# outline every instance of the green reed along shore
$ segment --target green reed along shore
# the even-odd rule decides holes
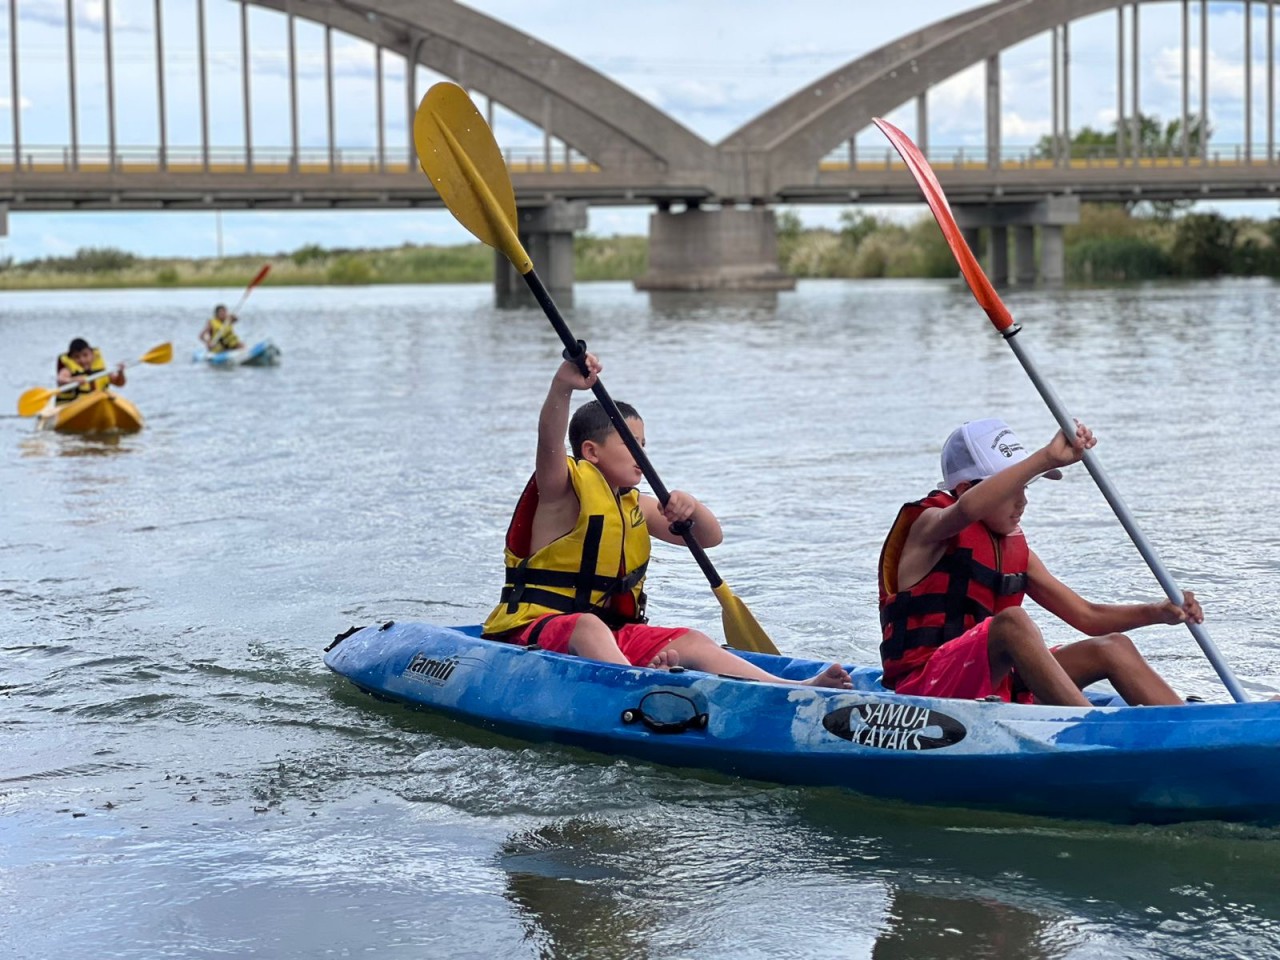
[[[493,251],[479,242],[452,246],[405,245],[372,249],[342,249],[308,245],[291,252],[202,259],[144,258],[113,248],[83,248],[72,256],[0,263],[0,290],[148,287],[238,288],[266,261],[272,263],[271,285],[347,285],[487,282],[493,275]],[[1198,213],[1176,206],[1130,208],[1119,204],[1084,205],[1080,223],[1065,230],[1067,279],[1081,283],[1106,283],[1167,278],[1200,278],[1228,275],[1280,277],[1280,215],[1264,220]],[[937,226],[927,213],[907,225],[850,208],[841,214],[839,229],[805,229],[797,213],[783,210],[778,217],[779,258],[783,270],[799,278],[954,277],[956,264]],[[636,236],[598,237],[586,233],[575,238],[575,275],[580,282],[636,279],[647,271],[648,238]]]
[[[290,253],[254,254],[220,258],[145,258],[112,248],[82,248],[72,256],[0,263],[0,288],[4,290],[149,287],[240,287],[266,262],[272,263],[270,285],[345,285],[454,283],[485,282],[493,277],[493,250],[478,242],[452,246],[425,246],[406,244],[397,247],[369,249],[331,249],[309,244]],[[576,275],[580,281],[630,279],[643,274],[647,266],[647,240],[642,237],[596,238],[585,234],[575,241]]]

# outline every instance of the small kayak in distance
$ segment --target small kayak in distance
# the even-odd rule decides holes
[[[1066,707],[900,696],[880,686],[880,668],[852,667],[853,691],[747,681],[678,668],[670,672],[616,665],[481,639],[479,626],[451,627],[420,623],[390,623],[345,634],[326,649],[325,665],[374,697],[437,712],[514,737],[558,743],[665,765],[706,769],[757,780],[848,789],[868,796],[914,803],[1125,823],[1168,823],[1203,819],[1280,823],[1280,701],[1130,708],[1114,694],[1090,695],[1091,707]],[[741,655],[777,676],[800,680],[818,673],[825,663],[742,651]]]
[[[133,433],[143,429],[143,419],[137,408],[123,396],[108,390],[96,390],[80,396],[71,402],[56,406],[51,406],[37,416],[37,429],[46,430],[51,429],[60,433],[88,435],[97,434]]]
[[[214,367],[259,366],[273,366],[279,363],[282,351],[269,339],[265,339],[251,346],[234,350],[211,353],[205,349],[197,350],[193,356],[193,362],[204,362]]]

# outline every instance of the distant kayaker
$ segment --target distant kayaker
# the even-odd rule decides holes
[[[1061,468],[1077,461],[1097,443],[1091,431],[1080,423],[1070,439],[1060,431],[1047,446],[1029,455],[1003,420],[988,419],[969,422],[953,431],[942,448],[942,486],[924,499],[903,505],[885,542],[879,566],[884,684],[902,694],[972,699],[1029,700],[1047,704],[1088,705],[1082,688],[1107,679],[1129,705],[1183,703],[1122,632],[1144,626],[1204,620],[1193,593],[1185,592],[1181,607],[1167,600],[1135,604],[1100,604],[1086,601],[1052,575],[1028,545],[1019,524],[1027,503],[1025,487],[1039,478],[1061,479]],[[1021,604],[1025,596],[1090,638],[1050,650]]]
[[[203,342],[210,353],[219,353],[240,348],[242,343],[233,328],[238,321],[238,316],[229,313],[225,304],[218,304],[215,308],[214,315],[209,319],[199,335],[199,339]]]
[[[63,385],[75,382],[80,384],[78,390],[67,389],[58,393],[55,399],[56,404],[69,403],[83,394],[99,389],[105,389],[110,385],[121,387],[126,383],[123,362],[113,371],[107,371],[107,366],[99,349],[91,346],[84,338],[75,338],[70,343],[66,353],[58,356],[56,371],[57,384]]]
[[[683,538],[670,530],[671,524],[692,521],[692,533],[704,548],[721,543],[722,530],[712,511],[688,493],[672,490],[665,508],[654,498],[635,490],[644,474],[598,400],[585,404],[568,417],[573,391],[591,389],[603,369],[596,356],[585,355],[589,375],[584,376],[575,362],[565,361],[555,375],[540,413],[535,472],[518,501],[506,538],[506,579],[500,602],[484,623],[485,637],[625,665],[667,667],[677,664],[713,673],[765,681],[785,682],[726,650],[704,633],[681,627],[660,627],[647,624],[643,589],[652,537],[683,545]],[[848,673],[836,663],[805,684],[839,688],[852,687]],[[630,404],[617,405],[640,446],[644,445],[644,422]],[[573,456],[565,451],[566,426]]]

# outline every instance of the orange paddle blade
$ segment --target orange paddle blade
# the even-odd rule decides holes
[[[884,134],[902,157],[919,186],[977,301],[999,331],[1003,332],[1014,323],[1012,316],[997,294],[962,235],[942,188],[934,172],[915,144],[896,126],[880,118],[875,118],[873,122]]]

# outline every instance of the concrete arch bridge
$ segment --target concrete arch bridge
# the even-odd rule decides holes
[[[0,143],[0,225],[5,210],[182,209],[433,207],[440,201],[417,168],[408,134],[424,70],[463,84],[490,113],[508,110],[542,132],[541,145],[507,149],[526,242],[548,285],[561,297],[572,296],[572,232],[585,226],[587,204],[652,206],[649,288],[785,288],[792,282],[778,271],[772,207],[778,203],[919,203],[915,184],[888,150],[859,156],[856,137],[876,117],[914,103],[916,140],[927,153],[970,236],[987,227],[989,270],[997,281],[1062,278],[1062,227],[1078,218],[1079,201],[1275,197],[1280,175],[1276,146],[1275,0],[1241,0],[1245,50],[1264,49],[1264,70],[1245,57],[1243,141],[1226,150],[1192,134],[1209,104],[1209,21],[1205,3],[1188,0],[998,0],[924,27],[849,62],[784,99],[716,144],[708,142],[641,98],[567,54],[453,0],[188,0],[195,3],[198,143],[174,144],[169,135],[174,56],[166,47],[165,0],[153,0],[154,102],[117,93],[112,0],[102,0],[101,40],[105,82],[105,143],[82,143],[78,119],[84,84],[76,75],[86,56],[72,0],[65,13],[68,125],[65,143],[32,143],[24,137],[22,109],[10,107],[9,144]],[[1081,20],[1113,15],[1117,141],[1106,156],[1071,155],[1072,30]],[[1153,6],[1175,11],[1181,22],[1181,139],[1154,155],[1137,135],[1144,23]],[[1005,52],[1037,36],[1050,40],[1050,155],[1002,145],[1000,61]],[[373,47],[376,133],[372,143],[354,149],[336,144],[334,33]],[[977,64],[985,68],[985,145],[965,151],[929,150],[929,93],[949,78]],[[251,32],[250,10],[260,8],[284,18],[289,129],[267,146],[254,141],[254,62],[266,53]],[[212,27],[233,28],[239,42],[239,89],[228,95],[239,98],[244,128],[235,143],[219,143],[210,133],[209,35]],[[300,142],[299,99],[305,78],[297,48],[299,22],[321,29],[326,138],[320,147]],[[8,3],[9,104],[21,104],[23,93],[22,0]],[[156,144],[122,146],[118,119],[124,109],[155,112]],[[384,86],[387,64],[404,63],[403,103],[390,103]],[[499,268],[499,299],[524,288]],[[1008,230],[1014,230],[1014,265],[1009,264]]]

